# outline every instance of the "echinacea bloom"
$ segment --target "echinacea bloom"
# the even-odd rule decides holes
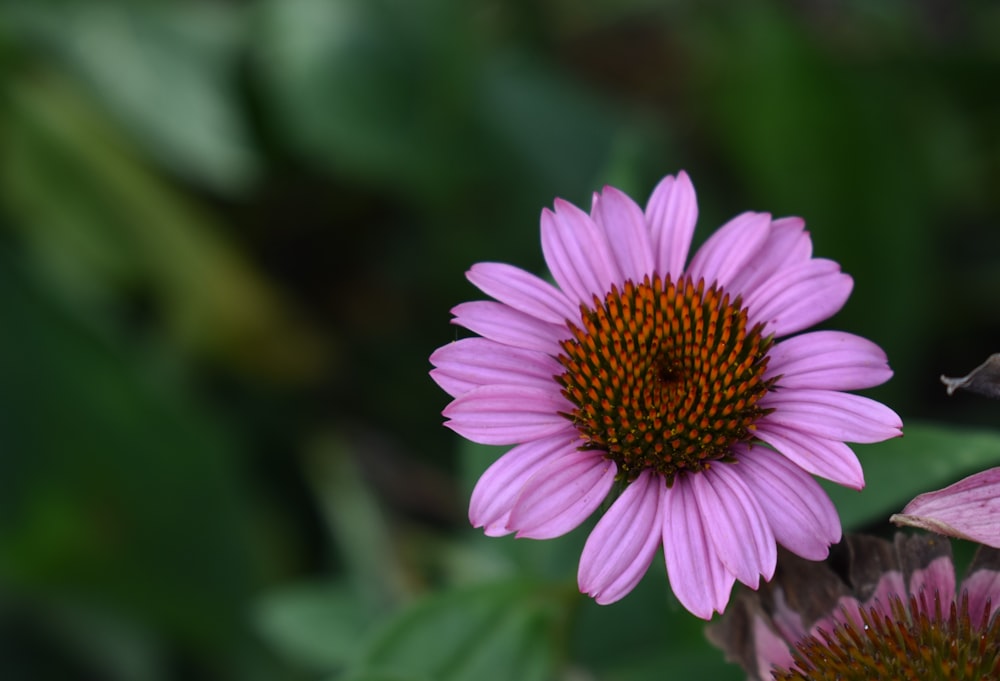
[[[986,680],[1000,678],[1000,550],[980,547],[956,596],[956,578],[948,540],[933,535],[899,535],[891,542],[873,537],[849,536],[845,541],[843,560],[814,564],[783,554],[774,581],[758,593],[742,592],[728,614],[708,627],[709,638],[727,653],[727,658],[740,664],[752,679],[782,681],[895,681],[903,678],[918,681]]]
[[[840,518],[811,473],[859,490],[864,485],[860,464],[845,442],[876,442],[901,434],[899,417],[879,402],[842,392],[881,384],[892,375],[883,352],[874,343],[847,333],[820,330],[777,341],[830,317],[844,305],[854,283],[833,261],[814,258],[803,220],[746,212],[726,223],[687,261],[697,215],[696,192],[684,172],[662,179],[643,210],[621,191],[608,187],[594,197],[590,215],[562,199],[541,213],[541,247],[555,285],[508,264],[478,263],[469,270],[468,280],[497,301],[466,302],[453,308],[454,322],[482,336],[449,343],[431,355],[433,379],[455,399],[445,408],[446,425],[473,442],[514,446],[482,475],[471,497],[469,520],[488,534],[548,539],[572,531],[600,506],[617,482],[621,491],[590,533],[579,561],[579,588],[602,604],[619,600],[638,583],[661,545],[672,590],[687,609],[704,619],[725,608],[735,580],[755,588],[774,573],[777,543],[808,559],[822,559],[841,535]]]
[[[943,489],[921,494],[908,503],[900,514],[893,515],[890,520],[898,525],[906,525],[921,528],[949,536],[970,540],[996,548],[1000,548],[1000,468],[993,468],[969,476]]]

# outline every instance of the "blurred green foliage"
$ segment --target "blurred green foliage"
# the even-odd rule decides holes
[[[963,426],[995,423],[995,405],[961,395],[946,401],[937,374],[962,374],[998,348],[1000,296],[1000,89],[1000,6],[989,2],[721,2],[449,0],[4,1],[0,3],[0,464],[0,668],[5,678],[134,680],[203,679],[392,681],[701,678],[740,678],[702,638],[701,625],[672,601],[659,560],[634,595],[603,609],[577,593],[573,579],[586,527],[550,543],[484,538],[463,521],[468,491],[497,451],[461,443],[439,425],[445,397],[426,377],[429,352],[455,337],[447,309],[476,294],[461,275],[472,262],[497,259],[540,271],[537,213],[557,195],[586,206],[590,192],[608,182],[642,198],[662,175],[687,168],[700,194],[700,235],[746,208],[806,217],[819,255],[837,259],[856,281],[854,297],[831,325],[866,335],[886,348],[897,376],[874,394],[911,423],[903,440],[859,449],[870,480],[866,492],[831,490],[850,527],[877,527],[913,495],[1000,461],[1000,435]]]

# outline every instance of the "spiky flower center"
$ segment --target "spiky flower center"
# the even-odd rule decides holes
[[[603,450],[617,465],[621,478],[630,481],[649,468],[662,476],[670,486],[678,473],[703,471],[714,461],[730,458],[733,444],[752,439],[756,421],[767,412],[756,405],[774,382],[764,379],[772,338],[762,336],[762,324],[747,329],[747,312],[738,296],[734,301],[720,287],[683,277],[676,282],[656,276],[637,285],[628,280],[620,292],[615,285],[603,300],[595,295],[592,307],[581,305],[581,326],[568,325],[573,337],[561,342],[563,352],[558,359],[566,371],[557,378],[575,409],[566,415],[581,433],[584,449]]]
[[[861,622],[858,626],[850,621],[835,625],[830,632],[822,630],[798,643],[793,654],[795,662],[791,668],[774,670],[773,677],[776,681],[978,681],[1000,678],[1000,617],[992,617],[988,604],[978,622],[971,622],[967,593],[963,595],[960,608],[952,601],[947,616],[943,615],[940,597],[936,595],[931,609],[922,591],[919,597],[911,595],[906,606],[898,596],[891,597],[888,612],[877,606],[861,610]]]

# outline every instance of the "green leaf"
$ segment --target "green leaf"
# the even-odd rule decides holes
[[[643,681],[662,678],[697,679],[712,679],[720,681],[735,681],[745,677],[738,668],[725,662],[720,651],[710,645],[704,635],[705,622],[685,611],[671,594],[661,556],[659,552],[648,573],[636,588],[622,600],[604,607],[581,595],[575,615],[570,654],[574,662],[592,671],[602,681]]]
[[[97,333],[21,272],[15,260],[0,251],[0,318],[11,332],[0,334],[0,558],[0,583],[28,597],[50,598],[57,593],[76,602],[97,603],[153,629],[169,631],[187,640],[219,644],[243,627],[240,612],[259,579],[252,507],[240,482],[234,440],[214,423],[205,407],[175,379],[155,370],[155,361]]]
[[[258,72],[267,96],[266,104],[283,137],[304,157],[323,162],[342,172],[398,185],[443,186],[473,169],[476,160],[469,152],[469,142],[476,137],[462,133],[466,118],[459,95],[469,89],[468,77],[463,74],[474,55],[465,50],[454,51],[468,33],[457,24],[464,12],[461,4],[434,0],[417,3],[394,0],[270,0],[258,3],[260,32],[255,41]]]
[[[350,675],[351,680],[366,679],[374,674],[425,681],[545,681],[552,677],[556,660],[555,647],[559,626],[564,617],[564,594],[536,581],[510,580],[479,585],[470,588],[437,594],[408,608],[393,620],[363,655],[363,666]]]
[[[22,4],[6,15],[22,33],[32,36],[62,58],[67,68],[89,86],[113,117],[127,128],[148,153],[179,174],[220,191],[235,192],[244,189],[257,177],[259,165],[240,106],[237,73],[243,19],[235,7],[194,3],[147,3],[139,7],[127,2],[91,3],[58,4],[42,3]]]
[[[866,488],[860,492],[823,482],[839,511],[845,528],[858,529],[869,524],[887,524],[889,515],[898,511],[916,495],[943,487],[965,476],[1000,463],[1000,432],[908,422],[904,428],[904,436],[873,445],[853,445],[865,470]]]
[[[33,636],[41,638],[44,643],[33,643],[52,653],[58,651],[60,671],[37,671],[35,678],[54,678],[53,673],[66,678],[100,678],[106,681],[167,681],[165,645],[154,634],[135,620],[93,604],[84,605],[69,599],[47,598],[38,599],[30,604],[31,614],[23,611],[26,604],[14,605],[18,599],[6,595],[0,602],[0,625],[5,633],[3,657],[4,676],[23,677],[33,676],[18,663],[18,654],[11,659],[10,650],[21,648],[31,650]]]
[[[0,108],[0,127],[4,132],[4,153],[0,158],[0,187],[12,227],[20,230],[30,253],[39,261],[40,268],[70,300],[96,307],[139,293],[158,306],[171,336],[179,343],[250,371],[299,380],[314,377],[326,364],[329,346],[293,312],[285,299],[242,254],[211,214],[169,185],[141,160],[118,130],[91,105],[72,81],[42,68],[30,77],[8,79],[4,89],[6,107]]]
[[[347,578],[359,602],[370,609],[380,611],[397,605],[408,592],[408,579],[386,517],[373,491],[359,469],[355,458],[363,455],[355,452],[337,435],[327,433],[318,436],[310,443],[306,466],[310,480],[327,524],[347,571]]]
[[[422,679],[408,675],[402,675],[394,673],[389,673],[365,671],[357,675],[353,675],[346,681],[422,681]],[[336,677],[336,681],[343,681],[342,677]]]
[[[525,53],[510,50],[499,52],[484,66],[480,84],[483,124],[500,145],[513,155],[524,170],[537,175],[539,184],[550,187],[556,195],[575,192],[600,180],[599,175],[609,161],[616,132],[622,127],[612,107],[565,75]]]
[[[372,618],[370,610],[364,606],[357,593],[346,585],[334,583],[290,585],[266,596],[256,606],[255,619],[262,634],[273,646],[291,660],[321,671],[331,671],[346,666],[354,660]]]

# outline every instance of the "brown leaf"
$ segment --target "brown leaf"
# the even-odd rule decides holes
[[[946,385],[948,394],[953,394],[957,389],[962,389],[996,399],[1000,399],[1000,352],[990,356],[986,361],[964,377],[958,378],[951,378],[941,375],[940,380]]]

